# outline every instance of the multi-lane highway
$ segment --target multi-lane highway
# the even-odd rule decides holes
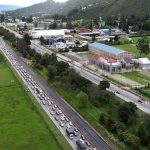
[[[40,87],[44,92],[59,108],[70,120],[77,129],[79,130],[81,136],[82,135],[86,138],[84,139],[88,141],[91,143],[91,147],[87,148],[89,150],[94,148],[98,150],[110,150],[112,149],[106,141],[100,136],[97,133],[80,115],[69,105],[51,88],[47,84],[47,83],[40,78],[31,68],[22,61],[17,54],[12,51],[9,47],[4,44],[4,40],[3,42],[1,38],[0,41],[0,45],[2,50],[6,57],[7,54],[5,52],[9,51],[17,61],[17,64],[20,64],[18,65],[23,67],[26,72],[30,75],[31,75],[34,80]],[[14,68],[14,65],[13,66]]]

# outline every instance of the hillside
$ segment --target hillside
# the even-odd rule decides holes
[[[107,3],[106,1],[102,4],[94,5],[83,10],[83,9],[78,12],[74,17],[77,18],[90,18],[102,16],[107,16],[118,15],[118,14],[127,16],[133,14],[137,16],[141,16],[150,15],[150,0],[107,0]]]
[[[107,16],[119,14],[123,15],[127,15],[134,14],[140,16],[142,16],[150,14],[150,0],[69,0],[65,3],[56,3],[52,0],[49,0],[43,3],[32,5],[32,6],[21,9],[14,11],[13,12],[13,13],[21,15],[37,14],[51,14],[49,15],[56,14],[61,14],[65,15],[67,14],[73,9],[77,8],[79,11],[75,16],[75,18],[90,18],[102,16]]]
[[[54,14],[59,13],[58,10],[59,10],[61,5],[60,3],[56,3],[52,0],[48,0],[45,2],[41,3],[32,5],[32,6],[27,7],[19,9],[18,9],[14,11],[8,12],[10,13],[18,15],[27,15],[42,14],[46,14],[44,13],[49,14]]]

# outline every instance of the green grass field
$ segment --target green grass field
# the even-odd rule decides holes
[[[132,44],[127,44],[119,45],[115,45],[114,47],[124,50],[134,53],[136,57],[140,57],[140,55],[139,51],[136,46],[136,44],[138,40],[139,39],[142,37],[134,37],[132,38],[133,42]],[[146,56],[143,54],[142,53],[141,57],[148,57],[150,60],[150,53]],[[150,36],[146,36],[149,38],[150,40]]]
[[[4,63],[5,64],[0,64],[0,149],[3,150],[44,150],[71,150],[70,146],[62,136],[61,134],[56,128],[52,122],[42,110],[42,108],[37,103],[34,99],[29,92],[25,91],[22,85],[14,75],[12,71],[8,66],[8,65]]]
[[[150,100],[150,88],[145,88],[147,89],[141,89],[137,91],[141,93],[139,94],[141,94]]]
[[[136,71],[132,71],[134,72],[129,72],[121,73],[121,75],[130,79],[139,83],[147,86],[148,84],[149,82],[150,84],[150,77],[148,76],[146,76]]]

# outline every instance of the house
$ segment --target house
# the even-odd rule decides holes
[[[64,37],[63,37],[65,41],[70,42],[74,41],[73,40],[73,36],[69,35],[64,35]]]
[[[121,60],[122,66],[123,68],[130,69],[134,66],[134,63],[132,59],[128,57],[123,57]]]
[[[116,48],[114,48],[114,47],[99,43],[96,42],[88,44],[88,47],[90,51],[96,55],[103,55],[105,56],[114,58],[119,59],[126,57],[128,57],[132,59],[133,57],[134,59],[134,55],[132,53]]]
[[[150,69],[150,60],[147,58],[140,58],[138,59],[139,65],[139,67],[144,70],[149,69]]]

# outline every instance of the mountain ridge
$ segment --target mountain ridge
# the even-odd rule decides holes
[[[150,15],[150,0],[68,0],[67,2],[63,3],[57,3],[52,0],[48,0],[48,1],[42,3],[31,5],[33,6],[27,7],[13,11],[11,12],[18,15],[22,15],[41,14],[47,14],[51,15],[56,14],[67,15],[70,11],[74,9],[78,9],[79,10],[75,17],[78,18],[85,18],[90,16],[90,18],[95,17],[105,16],[116,15],[120,14],[123,15],[131,15],[131,14],[140,16],[149,15]]]

